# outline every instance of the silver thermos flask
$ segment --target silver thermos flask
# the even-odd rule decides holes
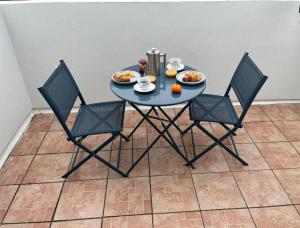
[[[155,48],[152,48],[146,52],[146,54],[148,62],[146,68],[146,70],[147,74],[152,75],[156,75],[157,77],[160,73],[160,57],[163,57],[164,67],[166,66],[166,53],[160,53],[160,51],[159,50]]]

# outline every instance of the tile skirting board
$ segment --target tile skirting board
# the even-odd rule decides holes
[[[3,152],[0,155],[0,169],[1,169],[9,155],[12,150],[16,144],[22,136],[27,129],[32,119],[35,114],[33,110],[27,117],[24,121],[20,128],[17,131],[13,137],[5,148]]]
[[[33,109],[32,111],[25,120],[22,125],[9,143],[3,152],[0,156],[0,170],[3,165],[8,157],[10,153],[16,144],[28,127],[31,120],[35,114],[49,113],[53,113],[51,109],[46,108],[44,109]],[[259,105],[274,104],[295,103],[300,103],[300,100],[275,100],[273,101],[255,101],[254,100],[253,105]],[[182,105],[167,106],[164,108],[179,108],[184,106],[184,104],[180,104]],[[127,105],[125,110],[133,110],[133,108],[132,107]],[[77,112],[79,108],[73,108],[71,112]],[[140,106],[141,109],[146,109],[150,107],[144,106]],[[236,102],[233,102],[234,105],[238,105],[240,103]]]

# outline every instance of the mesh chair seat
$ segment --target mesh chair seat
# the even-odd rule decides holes
[[[229,97],[225,96],[220,96],[207,94],[203,94],[194,99],[191,105],[190,106],[190,114],[191,120],[195,121],[199,121],[216,122],[228,124],[236,124],[238,121],[238,117],[231,102]]]
[[[109,133],[118,132],[122,131],[123,127],[123,120],[125,108],[125,101],[116,101],[114,102],[107,102],[85,105],[81,106],[71,131],[71,134],[75,137],[90,135],[104,133]]]

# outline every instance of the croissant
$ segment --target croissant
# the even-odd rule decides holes
[[[183,81],[188,82],[196,82],[201,80],[201,76],[199,72],[194,71],[192,72],[186,72],[183,78]]]
[[[116,74],[114,77],[116,81],[123,82],[130,82],[130,77],[122,74]]]

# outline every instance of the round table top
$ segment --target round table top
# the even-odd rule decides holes
[[[149,106],[165,106],[174,105],[182,103],[189,101],[194,98],[201,94],[204,90],[206,86],[206,81],[200,84],[196,85],[182,85],[182,92],[178,94],[171,93],[171,88],[172,84],[176,83],[176,78],[170,78],[165,76],[165,68],[161,64],[161,72],[159,76],[157,76],[155,83],[156,87],[154,91],[147,93],[140,93],[133,90],[133,84],[129,85],[118,84],[112,81],[110,85],[112,90],[115,95],[122,99],[135,104]],[[139,65],[133,65],[122,70],[128,70],[139,71]],[[187,66],[186,66],[184,70],[196,70]]]

